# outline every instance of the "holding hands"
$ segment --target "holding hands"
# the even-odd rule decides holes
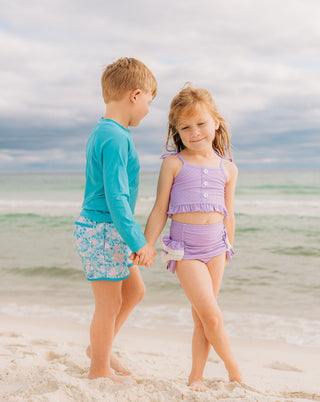
[[[146,242],[146,245],[139,250],[134,253],[131,254],[130,257],[134,265],[146,265],[144,266],[149,267],[154,263],[155,259],[155,256],[157,253],[156,249],[150,244]]]

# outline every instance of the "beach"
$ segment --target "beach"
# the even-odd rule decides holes
[[[319,279],[320,175],[318,171],[302,172],[240,172],[235,205],[236,223],[235,248],[236,254],[225,270],[219,301],[233,349],[243,371],[245,380],[242,385],[228,382],[227,373],[221,361],[212,349],[204,374],[204,382],[209,390],[202,394],[190,390],[186,384],[191,365],[192,320],[189,305],[176,276],[167,271],[160,257],[160,241],[156,245],[158,253],[155,264],[149,269],[140,268],[146,287],[146,295],[130,316],[115,341],[114,352],[119,359],[132,370],[137,386],[113,384],[108,379],[88,380],[89,361],[85,353],[89,340],[89,328],[94,306],[90,286],[85,279],[73,240],[73,225],[80,211],[85,179],[81,174],[40,174],[0,175],[0,220],[3,229],[0,233],[0,339],[0,400],[9,401],[224,401],[287,401],[320,400],[320,283]],[[155,198],[156,173],[142,173],[136,216],[143,228]]]
[[[131,369],[137,385],[114,384],[108,379],[87,380],[89,360],[84,353],[88,342],[88,326],[62,321],[54,321],[6,317],[1,315],[1,384],[0,399],[9,401],[164,401],[275,401],[320,401],[319,382],[320,363],[319,356],[320,348],[306,348],[276,342],[254,341],[246,339],[231,339],[234,351],[241,364],[246,381],[242,384],[228,382],[226,371],[220,359],[211,351],[205,372],[204,381],[208,389],[206,393],[199,393],[189,390],[186,381],[191,364],[190,345],[191,334],[165,329],[159,330],[124,327],[114,345],[114,354]]]

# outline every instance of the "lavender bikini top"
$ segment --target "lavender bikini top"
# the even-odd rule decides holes
[[[208,167],[188,164],[178,152],[161,155],[162,160],[168,156],[175,154],[182,160],[183,166],[174,181],[171,189],[168,216],[171,218],[173,214],[185,212],[193,212],[197,211],[204,212],[211,212],[216,211],[223,214],[226,218],[228,214],[225,204],[224,193],[226,178],[225,172],[223,168],[224,159],[221,157],[221,162],[219,167]]]

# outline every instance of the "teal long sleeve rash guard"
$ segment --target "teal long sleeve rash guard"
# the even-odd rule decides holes
[[[101,118],[93,129],[89,137],[86,148],[86,182],[84,198],[81,215],[99,223],[104,222],[113,222],[117,230],[125,242],[134,253],[142,248],[146,243],[141,227],[137,221],[133,217],[138,194],[139,176],[140,167],[137,153],[129,130],[128,130],[113,120]]]

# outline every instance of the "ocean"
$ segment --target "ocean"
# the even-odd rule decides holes
[[[226,267],[219,300],[227,330],[230,336],[245,338],[277,341],[306,346],[320,346],[320,171],[300,171],[244,172],[240,171],[235,200],[236,228],[234,247],[236,253],[231,264]],[[93,298],[90,286],[86,280],[73,241],[73,225],[80,211],[84,188],[84,175],[76,173],[32,174],[0,174],[0,217],[2,229],[0,233],[0,312],[6,315],[41,319],[58,318],[89,325],[93,309]],[[158,240],[156,263],[150,268],[141,268],[147,291],[144,299],[134,311],[125,325],[146,328],[167,328],[179,331],[193,331],[190,307],[176,276],[167,271],[160,257],[160,244]],[[140,190],[136,210],[136,217],[143,228],[155,199],[157,173],[142,173]],[[169,224],[163,232],[168,232]]]

